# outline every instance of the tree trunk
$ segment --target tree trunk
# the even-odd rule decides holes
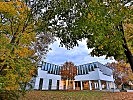
[[[127,42],[124,35],[124,31],[122,23],[122,21],[117,28],[118,30],[118,31],[122,32],[122,36],[123,44],[122,45],[124,49],[124,52],[131,67],[131,68],[133,72],[133,56],[131,52],[128,47]]]
[[[124,52],[126,56],[131,67],[133,73],[133,57],[130,51],[128,50],[130,49],[126,49],[125,51],[124,49]],[[125,47],[124,45],[123,47]]]

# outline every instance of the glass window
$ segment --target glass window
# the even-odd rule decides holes
[[[91,70],[91,65],[88,65],[88,69],[90,73]]]
[[[83,73],[83,74],[87,74],[86,73],[85,65],[82,65]]]
[[[94,67],[95,66],[91,65],[91,70],[94,71]]]
[[[58,75],[58,67],[60,66],[57,66],[56,69],[56,75]]]
[[[44,67],[43,70],[45,70],[46,64],[46,62],[44,62],[43,67]]]
[[[44,70],[44,65],[42,65],[41,68],[41,70]]]
[[[54,74],[56,74],[56,64],[54,67]]]
[[[47,63],[46,65],[46,69],[48,72],[49,67],[49,63]]]
[[[81,66],[78,66],[79,70],[79,75],[81,75]]]
[[[48,90],[51,90],[52,88],[52,79],[49,79],[49,83]]]
[[[54,70],[54,64],[51,64],[51,74],[55,73],[53,72]]]
[[[97,68],[97,66],[98,65],[94,64],[94,68]]]
[[[51,68],[51,64],[48,63],[47,67],[48,65],[48,73],[50,73]]]
[[[86,74],[88,74],[88,67],[89,66],[85,65]]]
[[[59,73],[59,66],[58,65],[56,72],[58,76]]]
[[[82,74],[81,72],[82,76],[84,74],[83,65],[81,65],[81,70]]]

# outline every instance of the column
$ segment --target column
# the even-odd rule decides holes
[[[102,90],[101,81],[102,80],[98,80],[99,88],[99,90]]]
[[[110,84],[110,82],[108,82],[108,88],[111,89]]]
[[[115,83],[113,81],[113,89],[116,89]]]
[[[89,87],[91,91],[92,89],[91,80],[90,82],[89,80]]]
[[[98,87],[98,83],[96,83],[97,89],[98,89],[99,85]]]
[[[75,81],[73,79],[73,90],[75,90]]]
[[[109,85],[107,80],[106,83],[106,89],[109,90]]]
[[[59,90],[62,89],[63,89],[63,85],[64,85],[62,80],[60,80],[59,83]]]
[[[38,91],[39,87],[39,83],[40,79],[41,78],[37,77],[36,78],[34,89],[37,89]]]
[[[94,81],[94,87],[96,90],[96,83]]]
[[[66,80],[66,91],[68,88],[68,80]]]
[[[83,85],[82,81],[80,81],[81,89],[82,91],[83,89]]]
[[[78,80],[77,82],[75,81],[77,88],[76,86],[76,91],[78,87],[79,88]]]

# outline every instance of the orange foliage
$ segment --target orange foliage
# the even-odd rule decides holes
[[[77,73],[77,69],[75,65],[74,67],[74,64],[71,62],[65,62],[65,63],[62,67],[61,71],[61,75],[63,79],[74,79],[74,77],[75,77]]]
[[[124,61],[120,61],[116,63],[114,62],[107,65],[112,69],[113,69],[113,73],[115,80],[116,84],[120,85],[124,83],[128,83],[128,81],[133,80],[133,74],[131,69],[130,64],[126,63]]]

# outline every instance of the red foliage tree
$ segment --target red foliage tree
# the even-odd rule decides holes
[[[73,64],[75,63],[69,62],[65,62],[62,67],[61,69],[61,73],[62,79],[67,80],[74,80],[74,76],[75,77],[77,73],[77,69],[75,65]]]
[[[115,64],[115,62],[107,64],[107,66],[109,66],[112,70],[113,68],[113,74],[115,81],[115,82],[118,86],[120,86],[118,85],[123,86],[123,84],[127,84],[128,82],[133,80],[133,74],[131,69],[130,64],[124,62],[124,61],[121,61],[117,62]]]

